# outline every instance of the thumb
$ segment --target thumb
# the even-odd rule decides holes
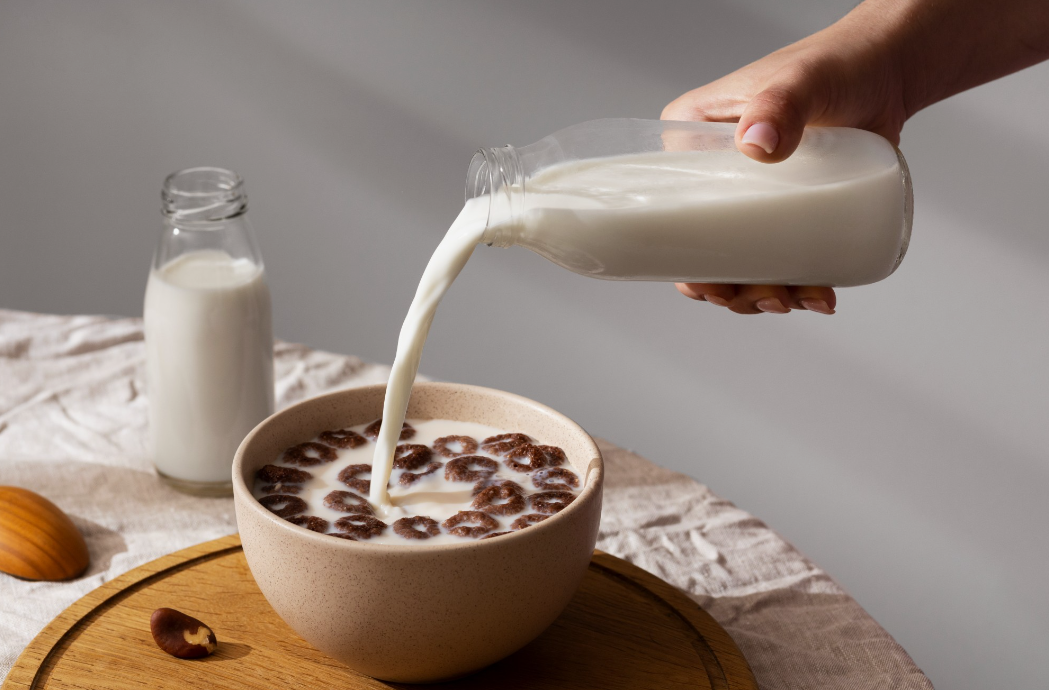
[[[760,162],[772,163],[784,160],[794,152],[799,144],[806,124],[813,119],[822,99],[813,85],[811,79],[800,77],[772,83],[752,98],[741,115],[735,134],[737,148],[746,155]]]

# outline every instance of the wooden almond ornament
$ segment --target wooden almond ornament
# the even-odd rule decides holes
[[[54,581],[74,578],[85,571],[89,562],[89,553],[83,537],[66,514],[47,499],[29,490],[16,487],[0,486],[0,571],[25,579]]]

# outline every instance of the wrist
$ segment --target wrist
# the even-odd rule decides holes
[[[925,0],[866,0],[831,28],[844,32],[842,39],[861,44],[867,56],[864,74],[858,76],[857,84],[869,84],[872,77],[881,79],[886,86],[882,95],[887,105],[897,110],[901,129],[903,122],[920,110],[943,98],[943,79],[938,77],[938,64],[929,57],[943,52],[943,47],[936,44],[940,39],[929,25],[932,21],[931,13],[925,11],[929,5],[942,4]]]
[[[865,0],[838,24],[862,29],[897,83],[907,117],[930,105],[963,91],[1014,72],[1049,58],[1049,3],[1044,0],[1000,0],[994,4],[983,0]]]

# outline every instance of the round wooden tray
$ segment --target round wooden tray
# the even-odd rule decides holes
[[[290,629],[269,606],[250,574],[237,534],[185,549],[134,569],[87,594],[52,621],[21,654],[1,690],[171,688],[219,687],[228,689],[285,687],[366,689],[419,687],[382,682],[359,674],[315,650]],[[730,637],[710,616],[678,590],[645,571],[613,556],[596,551],[587,576],[566,611],[542,636],[513,655],[475,675],[438,686],[449,690],[578,688],[758,690],[748,664]],[[157,649],[149,632],[150,613],[162,606],[177,608],[206,622],[216,633],[220,646],[212,656],[199,660],[178,660]]]

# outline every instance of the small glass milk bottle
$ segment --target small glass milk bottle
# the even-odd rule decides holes
[[[273,345],[270,294],[266,283],[261,255],[246,214],[247,202],[242,179],[234,172],[218,168],[202,167],[182,170],[167,177],[162,188],[163,215],[162,228],[147,286],[144,309],[151,452],[158,474],[165,482],[186,493],[214,496],[230,494],[232,458],[241,441],[253,427],[274,411]]]
[[[782,163],[759,163],[738,152],[734,139],[736,124],[607,118],[568,127],[526,147],[482,148],[472,159],[467,178],[466,199],[477,198],[488,206],[487,229],[481,241],[494,246],[523,246],[578,274],[603,279],[707,283],[850,286],[872,283],[889,276],[902,260],[910,238],[912,214],[911,180],[903,156],[889,141],[873,133],[850,128],[808,127],[796,152]]]

